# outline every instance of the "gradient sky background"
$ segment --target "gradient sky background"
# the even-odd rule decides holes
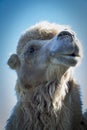
[[[41,21],[46,20],[50,22],[54,22],[56,23],[70,25],[75,32],[76,32],[78,37],[82,43],[83,48],[84,52],[84,57],[82,61],[82,63],[77,69],[76,67],[75,75],[76,79],[81,86],[81,92],[83,103],[84,103],[83,108],[87,108],[87,39],[87,0],[41,0],[14,0],[0,0],[0,85],[1,83],[0,90],[0,130],[3,130],[4,125],[6,120],[10,114],[12,110],[12,109],[16,102],[16,98],[14,88],[16,80],[16,73],[8,67],[6,63],[10,53],[15,53],[18,40],[20,36],[21,32],[22,32],[28,27],[36,23]]]

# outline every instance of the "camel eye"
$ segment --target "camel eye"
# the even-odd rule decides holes
[[[40,48],[40,46],[33,45],[29,46],[29,47],[26,51],[25,49],[24,55],[26,56],[30,56],[28,55],[33,56],[34,54],[38,54],[37,53]]]
[[[40,46],[33,45],[29,47],[28,52],[29,54],[33,54],[37,52],[40,48]]]
[[[31,54],[35,52],[35,49],[32,45],[29,49],[29,53]]]

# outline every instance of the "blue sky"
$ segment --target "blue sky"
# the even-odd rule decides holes
[[[18,40],[20,36],[21,32],[23,32],[25,29],[34,24],[41,21],[46,20],[50,22],[54,22],[56,23],[70,25],[72,28],[77,34],[77,35],[82,43],[84,55],[84,57],[82,61],[82,64],[77,68],[76,69],[75,75],[76,79],[81,86],[81,93],[84,104],[84,109],[87,108],[87,85],[87,58],[87,39],[86,41],[87,35],[87,0],[38,0],[0,0],[0,47],[0,85],[1,83],[0,90],[0,130],[3,128],[5,121],[9,115],[13,107],[16,102],[16,98],[14,89],[16,80],[16,73],[8,67],[6,63],[10,53],[15,53]]]

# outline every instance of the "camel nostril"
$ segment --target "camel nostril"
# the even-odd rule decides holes
[[[68,35],[71,36],[73,35],[68,31],[63,31],[59,33],[58,36],[59,37]]]
[[[57,39],[67,38],[71,38],[69,39],[73,40],[73,34],[72,34],[68,31],[63,31],[59,33],[57,37]]]

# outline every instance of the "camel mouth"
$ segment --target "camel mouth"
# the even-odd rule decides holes
[[[77,54],[74,52],[72,53],[61,54],[62,56],[69,57],[76,57],[80,58],[81,57],[77,52]]]
[[[56,55],[58,56],[54,56],[52,59],[52,62],[55,64],[62,64],[69,67],[72,66],[72,67],[78,64],[81,58],[82,57],[78,54],[80,53],[76,53],[75,52],[71,53],[65,53],[61,54],[63,53]]]

